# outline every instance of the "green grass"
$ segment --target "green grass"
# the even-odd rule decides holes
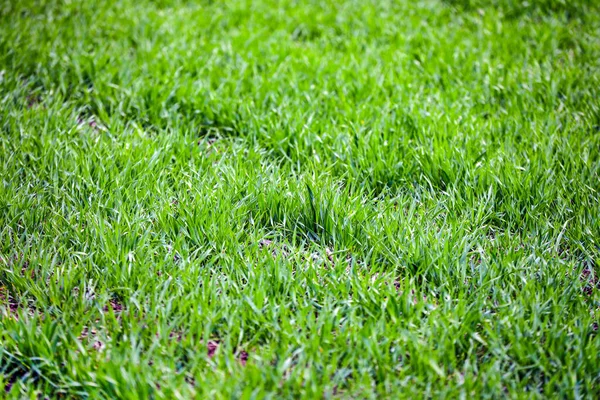
[[[251,1],[5,1],[0,4],[0,388],[7,397],[174,398],[469,398],[598,398],[600,394],[600,268],[600,3],[589,0]]]

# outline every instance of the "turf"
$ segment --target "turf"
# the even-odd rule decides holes
[[[0,2],[0,384],[6,397],[119,398],[502,398],[598,398],[600,394],[600,292],[598,259],[600,255],[600,4],[590,0],[248,1],[5,1]]]

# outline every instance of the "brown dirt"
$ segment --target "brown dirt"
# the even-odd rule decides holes
[[[121,313],[124,309],[123,305],[117,300],[115,299],[111,299],[108,305],[104,306],[103,310],[104,312],[108,312],[112,309],[113,313]]]
[[[215,354],[218,348],[218,342],[213,341],[209,341],[207,345],[207,353],[209,357],[210,358],[214,357]]]
[[[597,274],[594,273],[593,265],[586,262],[582,271],[580,278],[581,282],[585,282],[586,284],[583,289],[584,294],[590,297],[593,293],[594,289],[600,289],[600,281],[598,278]]]

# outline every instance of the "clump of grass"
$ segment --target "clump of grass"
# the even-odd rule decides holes
[[[599,176],[600,161],[599,8],[591,1],[437,1],[252,2],[108,1],[98,2],[12,1],[0,6],[0,384],[7,396],[142,398],[359,397],[599,397],[600,388],[598,317],[600,233]]]

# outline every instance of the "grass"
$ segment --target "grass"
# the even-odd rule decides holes
[[[0,386],[7,397],[174,398],[422,398],[426,397],[597,398],[600,394],[600,290],[598,262],[600,254],[600,6],[594,1],[531,0],[309,1],[24,1],[0,3]]]

